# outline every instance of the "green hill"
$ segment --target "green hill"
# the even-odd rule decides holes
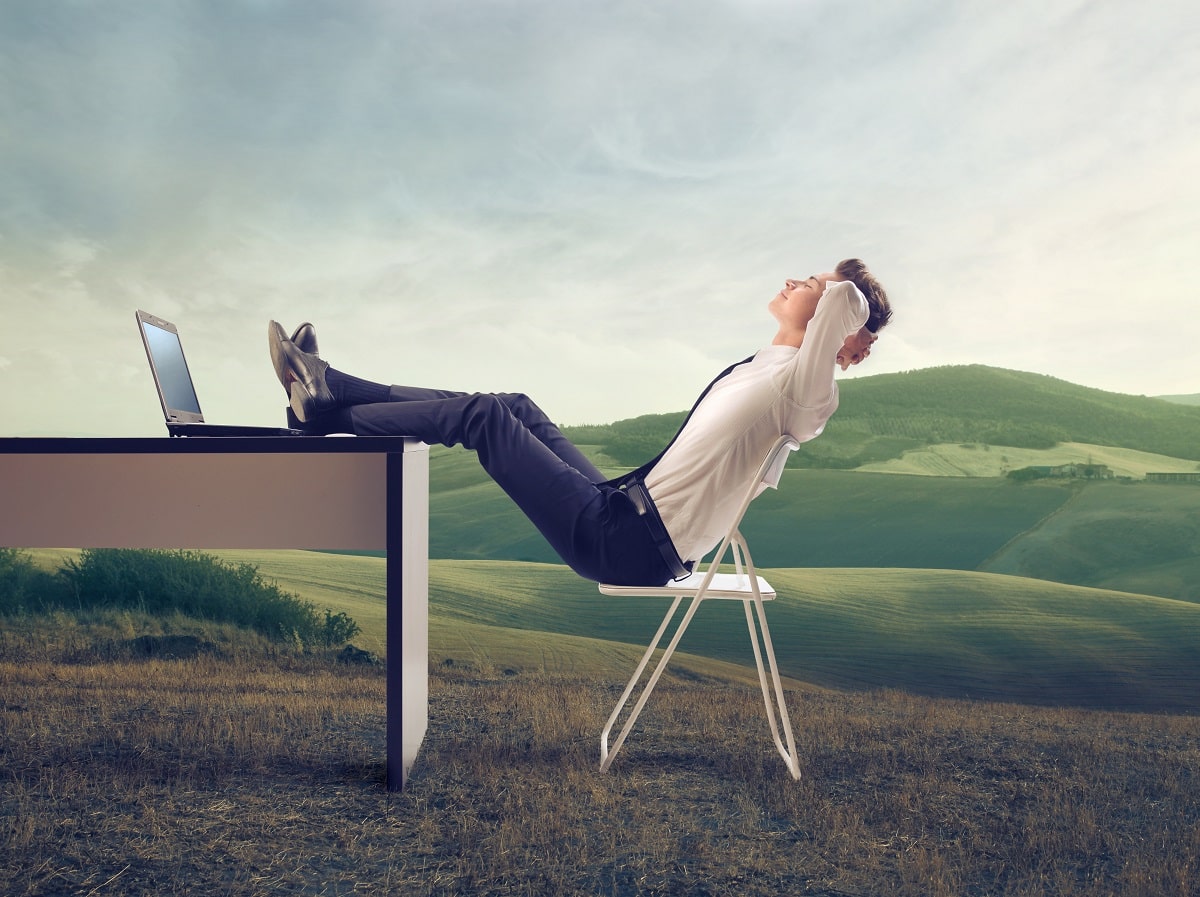
[[[1059,441],[1121,447],[1200,461],[1200,410],[1147,397],[1118,394],[1080,386],[1051,377],[975,365],[926,369],[902,374],[869,377],[847,382],[837,419],[875,434],[909,436],[925,443],[974,442],[1020,447],[1047,448]]]
[[[1075,491],[1071,499],[1037,526],[1017,536],[979,567],[988,571],[1173,597],[1200,603],[1200,487],[1150,484],[1133,486],[1116,483],[1095,483]]]
[[[917,693],[1027,702],[1153,709],[1200,709],[1200,605],[980,573],[907,570],[767,570],[781,597],[768,610],[781,670],[790,677],[829,687],[863,689],[894,687]],[[647,642],[667,605],[659,600],[605,598],[561,568],[486,562],[439,565],[432,592],[440,613],[477,625],[503,625],[638,644]],[[682,645],[689,652],[736,663],[752,664],[741,606],[716,601],[697,616]]]
[[[1048,480],[1020,485],[999,477],[900,476],[863,471],[786,470],[777,491],[768,491],[756,500],[743,525],[757,564],[766,567],[892,567],[979,570],[1027,575],[1067,583],[1108,587],[1200,602],[1200,487],[1131,483]],[[491,559],[559,563],[551,549],[499,488],[485,478],[470,453],[438,449],[432,459],[430,554],[436,558],[475,560]],[[459,487],[444,488],[442,476]]]
[[[1151,597],[985,573],[890,569],[777,569],[764,571],[781,595],[767,610],[782,672],[793,679],[839,689],[895,688],[921,694],[1022,702],[1153,710],[1200,710],[1200,605]],[[561,566],[495,561],[433,561],[430,569],[431,661],[481,668],[584,672],[623,682],[667,608],[664,600],[608,598]],[[257,564],[264,574],[320,605],[346,611],[363,625],[363,643],[383,650],[383,563],[378,559],[303,552],[240,552],[219,553]],[[680,670],[697,675],[746,679],[753,665],[740,604],[714,601],[698,614],[683,642]],[[709,667],[701,657],[727,665]],[[339,599],[339,582],[345,582],[344,600]]]
[[[793,454],[794,466],[848,468],[898,457],[904,450],[945,443],[972,443],[1042,450],[1065,441],[1118,447],[1200,461],[1200,408],[1155,398],[1111,393],[1036,374],[975,365],[940,367],[840,381],[841,404],[822,436]],[[578,441],[597,445],[618,463],[633,467],[653,456],[676,430],[684,414],[646,415],[600,427],[571,428],[567,433]]]

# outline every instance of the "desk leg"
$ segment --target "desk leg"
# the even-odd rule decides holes
[[[387,668],[387,789],[400,791],[406,783],[427,728],[428,714],[428,451],[387,454],[387,559],[386,588],[387,613],[386,634]]]

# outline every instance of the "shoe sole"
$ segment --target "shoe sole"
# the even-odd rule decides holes
[[[270,321],[268,327],[268,339],[271,361],[279,382],[286,392],[290,394],[288,377],[289,371],[287,361],[282,348],[282,341],[288,338],[286,332],[278,322]]]

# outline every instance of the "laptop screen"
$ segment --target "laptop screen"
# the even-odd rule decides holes
[[[144,340],[161,393],[161,398],[167,412],[183,412],[199,416],[201,412],[178,334],[173,329],[161,326],[139,315]]]

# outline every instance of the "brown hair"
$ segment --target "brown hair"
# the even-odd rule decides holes
[[[839,262],[835,269],[837,275],[854,283],[868,301],[869,315],[866,326],[869,331],[876,333],[890,322],[892,315],[892,310],[885,290],[875,277],[871,274],[864,262],[859,259],[849,259]]]

